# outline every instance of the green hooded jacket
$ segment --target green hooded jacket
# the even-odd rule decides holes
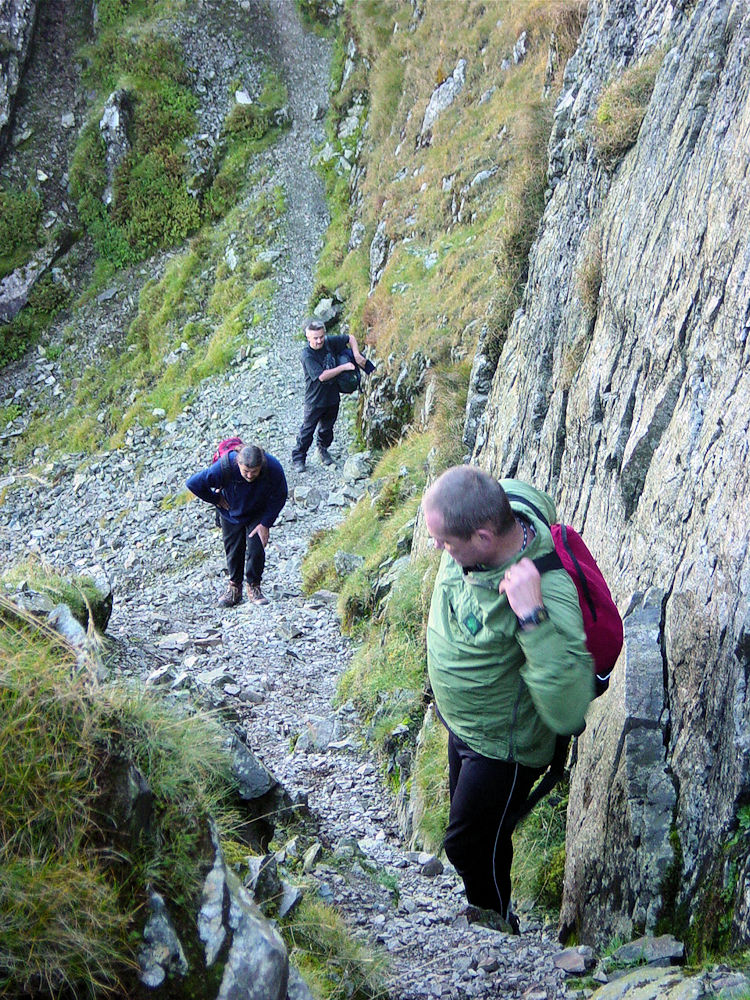
[[[493,759],[510,760],[532,767],[545,767],[552,758],[556,735],[580,731],[593,692],[593,663],[585,645],[583,623],[575,585],[564,569],[549,571],[541,576],[542,597],[550,620],[522,632],[505,595],[498,594],[498,586],[507,568],[524,557],[535,559],[555,549],[548,526],[525,504],[515,501],[511,505],[533,525],[535,532],[526,549],[501,566],[464,573],[463,568],[444,551],[433,591],[427,630],[428,671],[438,710],[450,730],[476,752]],[[505,490],[531,500],[553,523],[557,518],[554,503],[548,495],[518,480],[500,481]]]

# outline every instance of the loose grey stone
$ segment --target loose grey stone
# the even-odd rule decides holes
[[[139,979],[147,986],[152,988],[160,986],[164,981],[168,973],[185,976],[188,971],[188,964],[181,944],[166,908],[165,901],[161,895],[152,891],[149,896],[150,915],[146,923],[143,934],[145,944],[138,952],[139,968]]]

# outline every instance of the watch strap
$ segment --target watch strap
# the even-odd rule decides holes
[[[550,619],[547,609],[544,605],[541,605],[536,608],[528,615],[522,618],[516,618],[520,629],[532,625],[538,625]]]

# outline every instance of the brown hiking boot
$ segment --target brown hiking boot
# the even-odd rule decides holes
[[[230,582],[226,594],[219,600],[218,605],[220,607],[233,607],[242,602],[242,592],[241,588],[236,586]]]
[[[267,605],[269,602],[262,592],[259,584],[254,584],[248,583],[247,586],[248,600],[252,603],[258,605]]]

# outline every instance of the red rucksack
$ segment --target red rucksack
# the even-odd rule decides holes
[[[623,646],[623,623],[605,580],[593,556],[578,533],[571,526],[557,523],[551,525],[536,505],[519,495],[505,492],[510,502],[526,504],[550,529],[556,551],[532,560],[540,573],[561,568],[565,569],[575,584],[582,613],[587,648],[594,661],[595,698],[604,693],[609,685],[609,677]],[[554,787],[564,774],[571,736],[558,734],[552,759],[547,771],[514,814],[513,825],[518,822]]]
[[[221,459],[222,484],[225,485],[229,482],[229,460],[228,456],[230,451],[238,451],[244,446],[244,442],[240,438],[235,436],[222,440],[218,445],[212,460],[214,463]]]
[[[594,661],[595,683],[595,698],[607,689],[611,672],[617,660],[623,645],[623,623],[605,580],[593,556],[580,536],[571,526],[557,523],[550,525],[539,509],[532,503],[519,495],[507,493],[510,502],[522,503],[531,508],[550,529],[555,548],[554,552],[533,560],[540,573],[561,568],[565,569],[575,584],[582,613],[587,648]]]

